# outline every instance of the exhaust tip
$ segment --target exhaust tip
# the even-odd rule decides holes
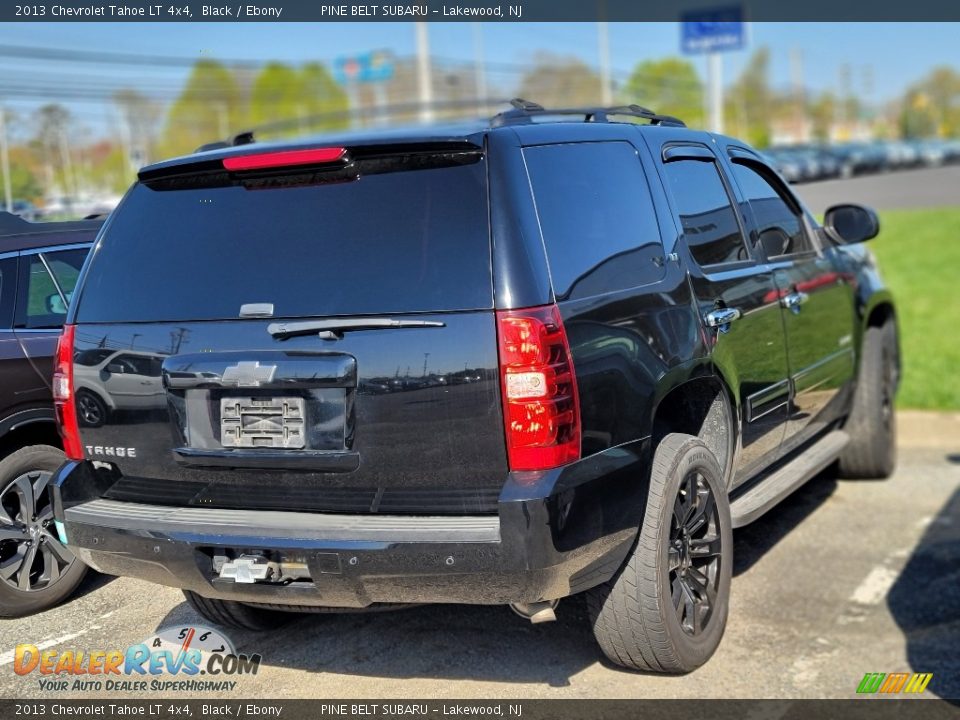
[[[510,608],[519,616],[529,620],[533,624],[537,624],[556,621],[555,609],[558,604],[558,600],[529,603],[516,603],[510,604]]]

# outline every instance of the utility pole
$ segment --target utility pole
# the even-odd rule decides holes
[[[805,124],[806,115],[803,58],[801,50],[795,47],[790,50],[790,58],[791,80],[793,87],[793,94],[796,107],[796,128],[797,140],[804,142],[808,140]]]
[[[851,71],[849,63],[842,63],[839,69],[840,101],[841,120],[845,125],[849,125],[852,119],[850,116],[849,109],[851,93]],[[849,131],[849,127],[846,127],[847,131]]]
[[[485,116],[488,112],[487,104],[488,94],[485,67],[482,26],[482,23],[476,22],[471,25],[473,26],[474,61],[475,79],[475,86],[478,103],[479,114]]]
[[[65,189],[72,185],[72,193],[75,201],[79,191],[76,180],[74,176],[68,137],[65,129],[61,129],[59,136],[60,145],[61,159],[63,165]]]
[[[124,181],[128,179],[133,168],[132,153],[132,134],[128,117],[122,110],[119,113],[119,126],[120,140],[123,158],[123,175]]]
[[[433,98],[432,75],[429,46],[428,26],[426,22],[421,21],[415,23],[416,39],[417,67],[418,86],[420,110],[419,116],[422,123],[433,122]]]
[[[2,165],[2,169],[4,180],[4,189],[5,207],[7,212],[12,212],[13,207],[12,198],[12,183],[10,175],[9,152],[5,109],[0,108],[0,165]]]
[[[598,43],[600,67],[601,97],[601,105],[607,107],[613,105],[612,94],[609,39],[608,24],[605,20],[597,23],[598,27]]]
[[[222,140],[226,140],[229,135],[229,128],[227,107],[225,102],[220,101],[215,103],[214,107],[216,108],[218,124],[218,135]]]
[[[868,117],[872,122],[875,119],[874,114],[873,95],[874,87],[874,73],[872,64],[867,64],[862,67],[862,89],[864,101],[864,109]]]
[[[716,51],[710,51],[708,55],[708,79],[709,111],[709,126],[711,131],[717,133],[724,133],[723,115],[722,54]]]

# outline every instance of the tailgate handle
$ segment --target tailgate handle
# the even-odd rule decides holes
[[[173,450],[175,462],[179,465],[210,469],[236,468],[331,473],[352,472],[358,469],[360,462],[360,455],[357,451],[266,450],[228,449],[216,450],[186,447],[180,447]]]

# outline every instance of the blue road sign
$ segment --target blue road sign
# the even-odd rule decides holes
[[[682,42],[683,53],[692,54],[735,50],[742,49],[745,45],[745,26],[743,8],[739,6],[732,6],[703,10],[693,11],[681,14]]]
[[[336,58],[333,64],[333,76],[340,84],[381,82],[392,78],[394,71],[394,57],[389,51],[379,50],[361,54]]]

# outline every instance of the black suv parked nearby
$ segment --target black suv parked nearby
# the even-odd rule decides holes
[[[490,123],[266,145],[215,148],[148,167],[111,217],[84,272],[59,349],[55,385],[68,461],[55,477],[56,514],[69,546],[96,569],[184,588],[189,603],[212,623],[268,629],[292,612],[436,602],[506,604],[535,622],[553,619],[558,599],[585,592],[596,638],[610,659],[629,668],[686,672],[708,660],[725,630],[731,582],[732,529],[750,522],[837,458],[847,476],[880,477],[894,469],[892,403],[898,376],[894,306],[870,255],[859,244],[879,231],[873,212],[850,204],[833,207],[822,228],[760,156],[738,140],[686,129],[680,121],[639,108],[552,110],[517,100]],[[142,407],[93,428],[77,422],[77,390],[88,370],[75,358],[135,341],[162,369],[162,393],[144,385]]]
[[[32,223],[7,213],[0,213],[0,616],[18,616],[47,608],[66,598],[81,581],[87,568],[60,543],[53,525],[53,508],[49,486],[50,477],[65,461],[56,427],[51,381],[56,344],[80,270],[102,220],[53,223]]]

